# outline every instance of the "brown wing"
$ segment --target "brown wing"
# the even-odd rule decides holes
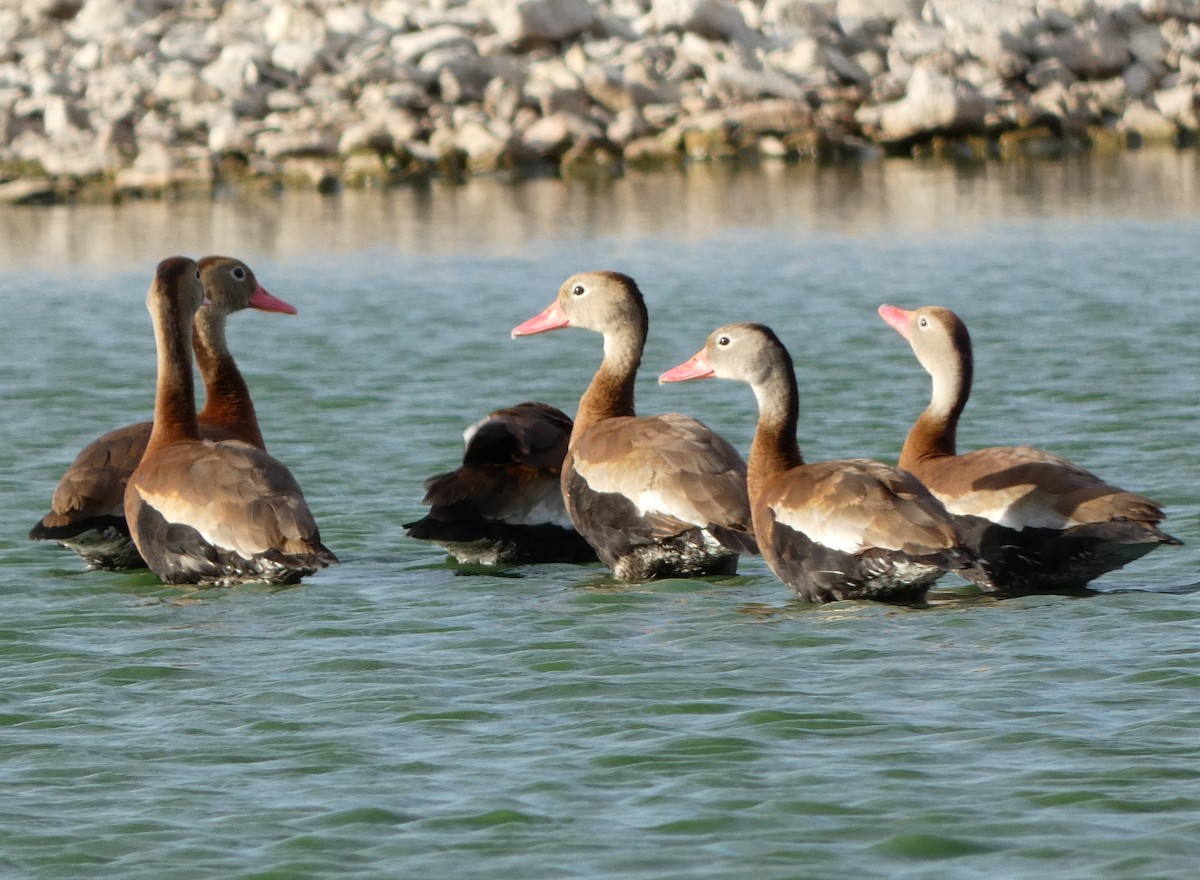
[[[1088,471],[1067,460],[1031,447],[996,447],[933,460],[913,470],[953,513],[975,515],[1012,528],[1046,528],[1061,529],[1077,525],[1123,519],[1152,524],[1160,523],[1165,518],[1161,507],[1152,500],[1107,483]]]
[[[525,402],[515,406],[495,411],[470,427],[464,434],[466,447],[463,460],[464,465],[517,463],[558,473],[569,442],[573,423],[565,413],[550,405],[534,402]]]
[[[204,539],[215,546],[235,551],[247,559],[273,550],[288,554],[310,553],[320,543],[317,525],[303,498],[301,490],[287,468],[260,449],[238,441],[181,444],[163,449],[134,474],[128,492],[137,496],[137,503],[149,504],[168,522],[185,524],[195,529]]]
[[[151,422],[143,422],[110,431],[83,448],[59,481],[52,500],[51,511],[42,521],[45,526],[55,527],[94,517],[122,515],[125,484],[142,458],[152,429]]]
[[[917,556],[930,554],[956,546],[959,539],[942,505],[910,474],[875,461],[858,459],[822,462],[795,468],[775,478],[764,487],[764,500],[777,521],[803,533],[811,540],[830,548],[849,553],[857,553],[873,548],[897,550]]]
[[[574,469],[594,491],[620,494],[631,500],[644,515],[663,519],[663,534],[675,533],[682,523],[703,526],[712,524],[743,529],[751,522],[745,482],[746,465],[734,447],[697,420],[676,413],[653,417],[624,417],[602,420],[577,439],[573,450]]]
[[[552,523],[565,528],[571,527],[561,492],[558,466],[553,471],[538,470],[523,464],[511,464],[507,466],[464,466],[454,471],[426,479],[424,502],[431,506],[430,515],[442,521],[451,522],[479,519],[500,520],[516,525]]]
[[[128,480],[142,459],[152,428],[152,422],[142,422],[115,429],[94,440],[80,451],[57,485],[52,501],[51,511],[41,522],[48,527],[59,527],[97,517],[122,516],[125,490]],[[231,439],[233,434],[223,429],[202,426],[201,433],[207,439]]]

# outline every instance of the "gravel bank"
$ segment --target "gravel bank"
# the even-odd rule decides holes
[[[1200,127],[1200,0],[542,0],[15,0],[0,10],[0,201],[19,202],[290,183],[329,189],[491,173],[612,175],[629,166],[768,157],[794,160],[864,161],[895,154],[978,159],[1157,143],[1191,146]]]

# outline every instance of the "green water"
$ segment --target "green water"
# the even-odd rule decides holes
[[[846,171],[795,169],[630,177],[609,186],[475,182],[463,188],[217,203],[0,211],[2,489],[8,526],[0,534],[0,876],[40,878],[1035,878],[1192,878],[1200,861],[1200,467],[1197,463],[1200,159],[1195,152],[1134,155],[1124,160],[967,168],[899,163]],[[744,386],[716,382],[656,387],[656,374],[694,353],[713,326],[737,319],[770,323],[793,350],[802,385],[801,443],[809,457],[895,457],[929,385],[904,342],[874,314],[878,303],[950,305],[967,319],[976,343],[976,389],[959,435],[962,447],[1033,442],[1162,501],[1183,548],[1165,548],[1098,582],[1099,595],[991,600],[948,577],[927,608],[797,603],[755,558],[734,579],[614,587],[597,567],[551,566],[492,574],[456,573],[436,548],[406,539],[400,524],[421,514],[421,480],[455,464],[463,428],[489,409],[532,397],[572,410],[600,357],[600,339],[577,330],[512,341],[508,330],[544,307],[570,272],[615,268],[637,277],[650,302],[651,330],[638,403],[644,413],[679,410],[701,417],[745,449],[753,429],[753,400]],[[173,253],[231,253],[249,261],[268,290],[298,305],[300,316],[236,315],[229,329],[271,451],[294,471],[341,565],[286,590],[163,588],[151,576],[83,572],[73,554],[24,540],[65,465],[88,439],[150,413],[154,358],[143,294],[157,259]]]

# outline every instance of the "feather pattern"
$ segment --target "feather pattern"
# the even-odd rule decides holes
[[[191,322],[204,297],[197,263],[178,256],[161,262],[146,301],[154,321],[158,366],[154,424],[146,451],[125,488],[125,509],[133,540],[149,567],[167,583],[233,584],[248,581],[291,583],[338,560],[321,542],[317,526],[291,473],[263,449],[241,441],[201,441],[195,418],[191,364]]]
[[[562,473],[562,492],[573,524],[619,579],[631,581],[735,572],[739,552],[757,552],[751,531],[744,462],[733,447],[700,422],[679,413],[639,418],[634,407],[634,385],[647,334],[648,316],[642,295],[634,280],[617,272],[588,272],[571,276],[563,283],[552,305],[514,330],[516,336],[573,326],[592,330],[604,336],[604,357],[580,403]]]
[[[945,508],[911,475],[876,461],[858,459],[805,464],[795,438],[799,410],[797,385],[791,358],[776,335],[762,324],[731,324],[715,330],[695,357],[663,374],[661,381],[716,377],[743,381],[752,387],[759,404],[759,417],[750,457],[748,480],[756,542],[772,571],[804,599],[823,602],[843,599],[918,600],[944,572],[970,563],[956,528]]]
[[[89,568],[120,570],[146,567],[132,540],[124,511],[125,485],[143,456],[152,431],[152,422],[140,422],[110,431],[85,446],[61,478],[52,499],[50,512],[29,531],[30,540],[53,540],[79,554]],[[201,438],[212,440],[240,439],[265,449],[247,386],[226,344],[225,317],[248,307],[266,311],[295,313],[295,308],[265,292],[248,266],[235,258],[212,256],[199,261],[200,279],[211,305],[198,313],[192,330],[207,394],[205,409],[197,416]]]
[[[880,316],[909,342],[916,357],[932,378],[931,400],[906,437],[899,464],[919,478],[961,523],[979,560],[979,565],[963,574],[985,589],[1011,593],[1083,589],[1095,578],[1135,560],[1161,544],[1181,543],[1158,528],[1165,517],[1161,506],[1150,499],[1109,484],[1087,470],[1063,458],[1029,446],[995,447],[958,454],[956,437],[959,419],[969,397],[973,375],[973,355],[970,336],[963,321],[949,309],[928,306],[909,311],[887,304],[879,307]]]
[[[525,402],[487,415],[464,431],[465,450],[460,468],[426,479],[424,501],[431,506],[425,518],[405,525],[409,536],[439,543],[461,563],[490,565],[595,561],[596,555],[571,524],[560,488],[561,467],[568,445],[573,420],[556,408],[542,403]]]

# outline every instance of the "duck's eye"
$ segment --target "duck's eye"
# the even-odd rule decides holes
[[[572,289],[571,293],[575,296],[583,296],[586,292],[586,288],[580,284],[576,284]]]
[[[199,268],[197,268],[195,273],[195,277],[197,281],[201,280],[201,273]]]
[[[919,326],[923,328],[928,326],[928,319],[925,317],[921,317],[919,320]]]
[[[242,280],[247,276],[243,268],[237,265],[232,271],[233,277],[238,280]]]
[[[723,335],[716,340],[718,346],[728,346],[731,342],[730,337]]]

